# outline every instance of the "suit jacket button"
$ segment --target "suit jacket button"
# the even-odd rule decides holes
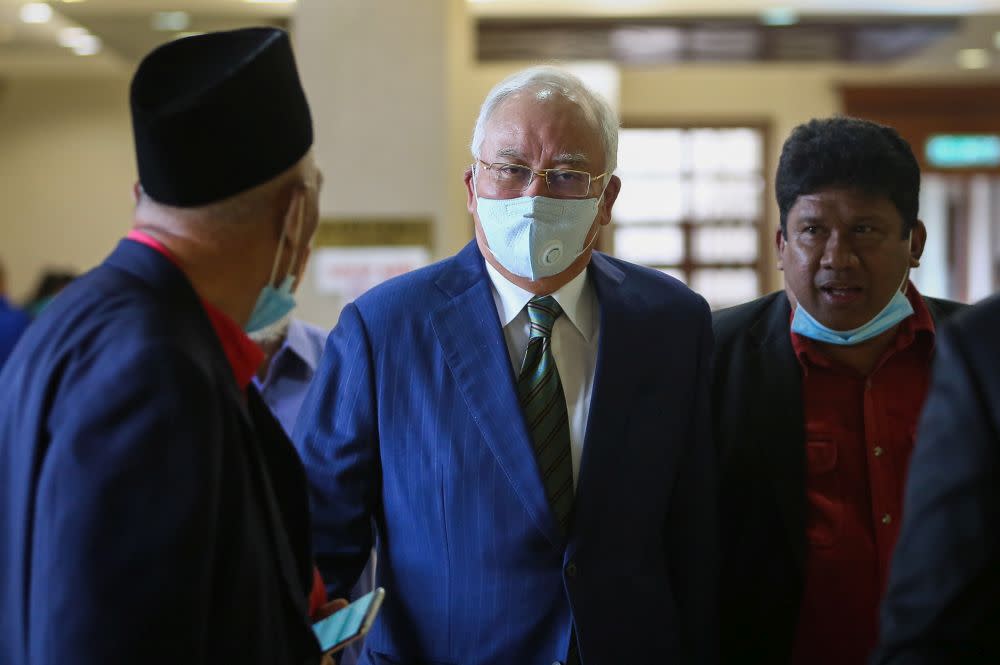
[[[578,570],[576,564],[571,562],[565,567],[565,572],[567,576],[572,578],[577,576]]]

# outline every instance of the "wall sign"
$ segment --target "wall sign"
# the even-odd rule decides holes
[[[322,220],[317,230],[311,261],[315,289],[320,294],[337,296],[346,301],[353,300],[369,289],[389,279],[427,265],[431,261],[432,221],[425,218],[328,218]]]
[[[979,168],[1000,166],[1000,135],[986,134],[936,134],[929,137],[926,143],[925,154],[928,164],[933,167],[942,168]]]

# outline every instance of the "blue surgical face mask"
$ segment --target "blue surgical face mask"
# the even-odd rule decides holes
[[[854,329],[845,331],[834,330],[823,325],[807,312],[800,302],[796,307],[791,326],[791,331],[799,335],[818,341],[841,346],[853,346],[878,336],[915,313],[905,293],[909,271],[907,271],[900,286],[894,293],[888,304],[878,314],[865,324]]]
[[[303,223],[303,209],[304,203],[300,203],[300,212],[298,218],[296,235],[292,257],[289,263],[288,273],[277,287],[273,286],[281,257],[283,241],[279,243],[268,282],[261,291],[244,330],[249,333],[257,332],[276,323],[288,315],[296,307],[296,301],[294,295],[296,263]],[[283,231],[283,238],[287,232],[286,227]]]
[[[477,196],[474,171],[473,184],[480,224],[487,241],[489,251],[506,270],[513,274],[533,281],[561,273],[596,242],[597,233],[588,241],[603,193],[597,198],[575,199],[560,199],[538,196],[532,197],[526,196],[510,199],[491,199]]]

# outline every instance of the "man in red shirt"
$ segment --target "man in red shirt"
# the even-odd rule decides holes
[[[927,389],[937,323],[961,305],[922,297],[907,277],[919,264],[927,233],[918,216],[920,169],[910,147],[893,129],[853,118],[812,120],[796,128],[783,147],[775,184],[782,225],[776,234],[778,265],[785,275],[785,290],[715,314],[716,358],[713,381],[714,432],[722,467],[723,572],[721,577],[723,662],[736,664],[863,665],[876,642],[878,608],[900,522],[903,484],[918,418]]]

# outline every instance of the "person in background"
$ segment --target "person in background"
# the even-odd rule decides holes
[[[312,157],[313,126],[287,34],[274,28],[252,28],[180,38],[157,48],[142,61],[133,77],[130,97],[139,179],[132,230],[103,263],[65,288],[31,326],[0,376],[0,660],[5,665],[243,664],[320,663],[321,654],[307,615],[307,593],[313,580],[305,476],[294,449],[250,382],[264,355],[245,333],[274,323],[295,304],[291,291],[317,224],[320,175]]]
[[[327,333],[322,329],[294,317],[289,313],[274,323],[260,330],[248,333],[249,337],[259,345],[265,357],[252,381],[263,399],[288,436],[292,432],[302,403],[319,363]],[[358,599],[374,589],[375,550],[364,571],[346,598],[351,601]],[[347,646],[338,656],[338,665],[355,665],[360,655],[364,641],[357,641]],[[310,609],[314,613],[325,604],[326,595],[320,578],[314,585],[310,600]],[[297,285],[302,279],[301,273],[296,280]],[[302,263],[303,270],[307,263]]]
[[[27,328],[31,320],[25,312],[13,306],[7,298],[5,267],[0,262],[0,369],[2,369],[15,344]]]
[[[1000,296],[994,296],[949,321],[940,334],[930,389],[919,427],[916,446],[909,467],[902,529],[893,559],[886,596],[882,605],[880,646],[872,662],[876,665],[992,665],[1000,662],[1000,347]]]
[[[38,284],[30,299],[25,305],[25,309],[32,318],[37,317],[49,304],[55,296],[77,277],[76,273],[63,270],[46,270],[39,278]]]
[[[775,182],[781,225],[775,236],[779,269],[784,271],[785,290],[714,314],[716,349],[712,390],[714,433],[721,460],[723,566],[721,584],[723,662],[728,664],[863,665],[876,643],[878,609],[900,523],[904,477],[928,383],[938,324],[962,306],[920,295],[908,276],[918,264],[928,234],[918,216],[920,168],[909,146],[893,129],[862,120],[841,117],[811,121],[795,128],[783,146]]]
[[[387,592],[381,615],[365,643],[361,664],[431,663],[547,665],[564,661],[589,665],[660,663],[714,665],[717,646],[717,471],[710,439],[708,384],[712,337],[707,302],[672,277],[591,251],[601,227],[609,223],[621,182],[614,174],[619,124],[611,107],[574,76],[553,67],[522,70],[493,88],[482,107],[472,141],[473,164],[464,176],[476,238],[454,257],[379,285],[345,307],[327,343],[293,437],[306,465],[311,488],[317,563],[334,596],[352,587],[377,541],[379,583]],[[406,179],[406,169],[388,168],[390,179]]]
[[[290,434],[295,424],[300,408],[319,362],[327,334],[323,329],[293,317],[289,314],[268,327],[247,334],[264,352],[264,359],[253,378],[253,382],[265,403],[286,432]]]

